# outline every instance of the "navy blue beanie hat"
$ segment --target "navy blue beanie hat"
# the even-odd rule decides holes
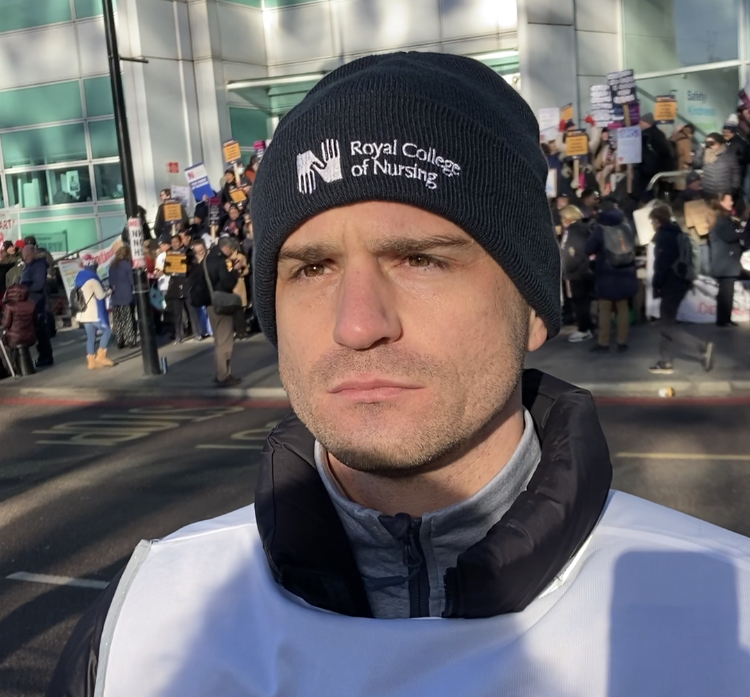
[[[526,101],[493,70],[474,59],[444,54],[412,52],[368,56],[344,65],[321,80],[297,107],[282,119],[259,167],[252,193],[252,217],[254,224],[254,278],[256,311],[263,330],[274,346],[277,342],[275,299],[278,254],[284,242],[302,223],[329,209],[363,201],[388,201],[412,205],[448,219],[474,238],[500,265],[529,304],[545,322],[550,339],[560,328],[560,257],[545,189],[548,167],[540,148],[538,124]]]

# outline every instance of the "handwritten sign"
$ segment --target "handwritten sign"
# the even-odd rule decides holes
[[[617,145],[617,162],[620,164],[639,164],[642,160],[642,134],[640,126],[622,128],[619,131]]]
[[[553,141],[555,140],[559,131],[559,125],[561,118],[561,112],[560,108],[554,107],[552,108],[543,108],[539,110],[539,119],[540,137],[542,142]]]

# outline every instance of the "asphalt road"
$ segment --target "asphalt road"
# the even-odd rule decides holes
[[[266,432],[287,410],[281,405],[218,403],[145,403],[91,404],[0,398],[0,696],[42,696],[60,651],[78,617],[125,562],[139,539],[160,537],[193,521],[213,517],[252,502],[260,449]],[[750,524],[746,503],[750,498],[750,402],[684,405],[666,400],[655,404],[633,402],[601,403],[600,412],[615,466],[614,486],[750,536]]]

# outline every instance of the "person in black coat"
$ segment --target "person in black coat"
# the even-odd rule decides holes
[[[629,332],[629,300],[637,294],[638,283],[634,258],[632,264],[615,267],[607,259],[605,239],[610,232],[622,234],[633,250],[635,246],[635,233],[630,225],[626,222],[624,214],[610,197],[602,202],[601,209],[585,248],[586,255],[596,255],[595,282],[595,293],[599,300],[599,327],[598,344],[591,350],[597,352],[608,352],[609,348],[613,313],[617,315],[617,343],[619,352],[626,352]]]
[[[222,236],[206,256],[205,263],[210,295],[218,291],[226,293],[233,293],[240,276],[230,258],[239,250],[239,244],[235,237]],[[230,387],[238,384],[241,380],[232,375],[230,367],[234,341],[234,317],[229,314],[219,314],[214,310],[212,302],[209,302],[208,311],[215,342],[215,346],[217,373],[215,380],[219,387]]]
[[[652,283],[654,298],[661,298],[660,321],[661,338],[659,350],[661,359],[649,370],[655,374],[671,374],[673,370],[673,346],[678,344],[689,350],[695,350],[701,357],[704,368],[708,371],[712,366],[713,345],[702,341],[688,332],[677,324],[678,309],[689,289],[689,283],[683,276],[679,275],[676,266],[680,256],[679,239],[684,233],[672,218],[672,213],[669,207],[663,205],[654,207],[649,216],[656,234],[654,240],[655,250],[653,279]]]
[[[702,180],[704,195],[707,198],[717,197],[726,192],[730,193],[733,198],[738,195],[741,187],[740,167],[736,154],[728,150],[724,137],[717,133],[710,133],[706,141],[706,150],[704,155]]]
[[[643,198],[646,193],[646,188],[653,177],[658,173],[674,170],[676,166],[672,149],[666,136],[655,124],[653,114],[648,113],[641,116],[640,123],[642,131],[642,162],[636,166],[636,187],[639,198]]]
[[[731,215],[733,204],[733,198],[731,193],[723,193],[716,199],[712,201],[712,206],[717,212],[716,222],[709,232],[709,241],[711,249],[711,275],[718,281],[717,312],[716,324],[720,327],[737,326],[731,319],[733,306],[735,281],[741,277],[741,265],[740,260],[742,249],[736,221]]]
[[[585,219],[580,209],[575,206],[568,206],[561,211],[563,233],[561,243],[563,278],[566,295],[570,298],[577,323],[577,331],[570,335],[568,342],[577,343],[591,339],[593,326],[591,318],[592,284],[593,275],[586,249],[586,245],[590,232],[590,220]]]

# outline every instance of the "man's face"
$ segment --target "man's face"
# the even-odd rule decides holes
[[[169,195],[165,192],[163,191],[161,192],[160,193],[160,198],[161,202],[164,202],[168,200],[169,199]]]
[[[229,212],[229,216],[233,221],[238,219],[239,215],[239,211],[235,208],[230,208]]]
[[[438,216],[403,204],[370,202],[329,210],[304,223],[284,244],[279,258],[276,301],[280,373],[295,412],[334,457],[354,469],[398,477],[444,463],[475,441],[485,425],[501,412],[517,389],[526,350],[540,347],[547,333],[498,264],[464,231]]]
[[[35,249],[29,246],[25,246],[22,250],[22,258],[25,264],[29,264],[34,261],[35,257]]]
[[[172,250],[176,251],[180,249],[182,245],[182,241],[180,235],[175,235],[175,236],[171,238],[171,246]]]
[[[569,199],[565,197],[558,197],[556,200],[557,210],[561,210],[568,206],[569,204]]]
[[[201,261],[205,257],[206,251],[205,247],[202,243],[194,242],[192,248],[195,255],[197,261]]]

